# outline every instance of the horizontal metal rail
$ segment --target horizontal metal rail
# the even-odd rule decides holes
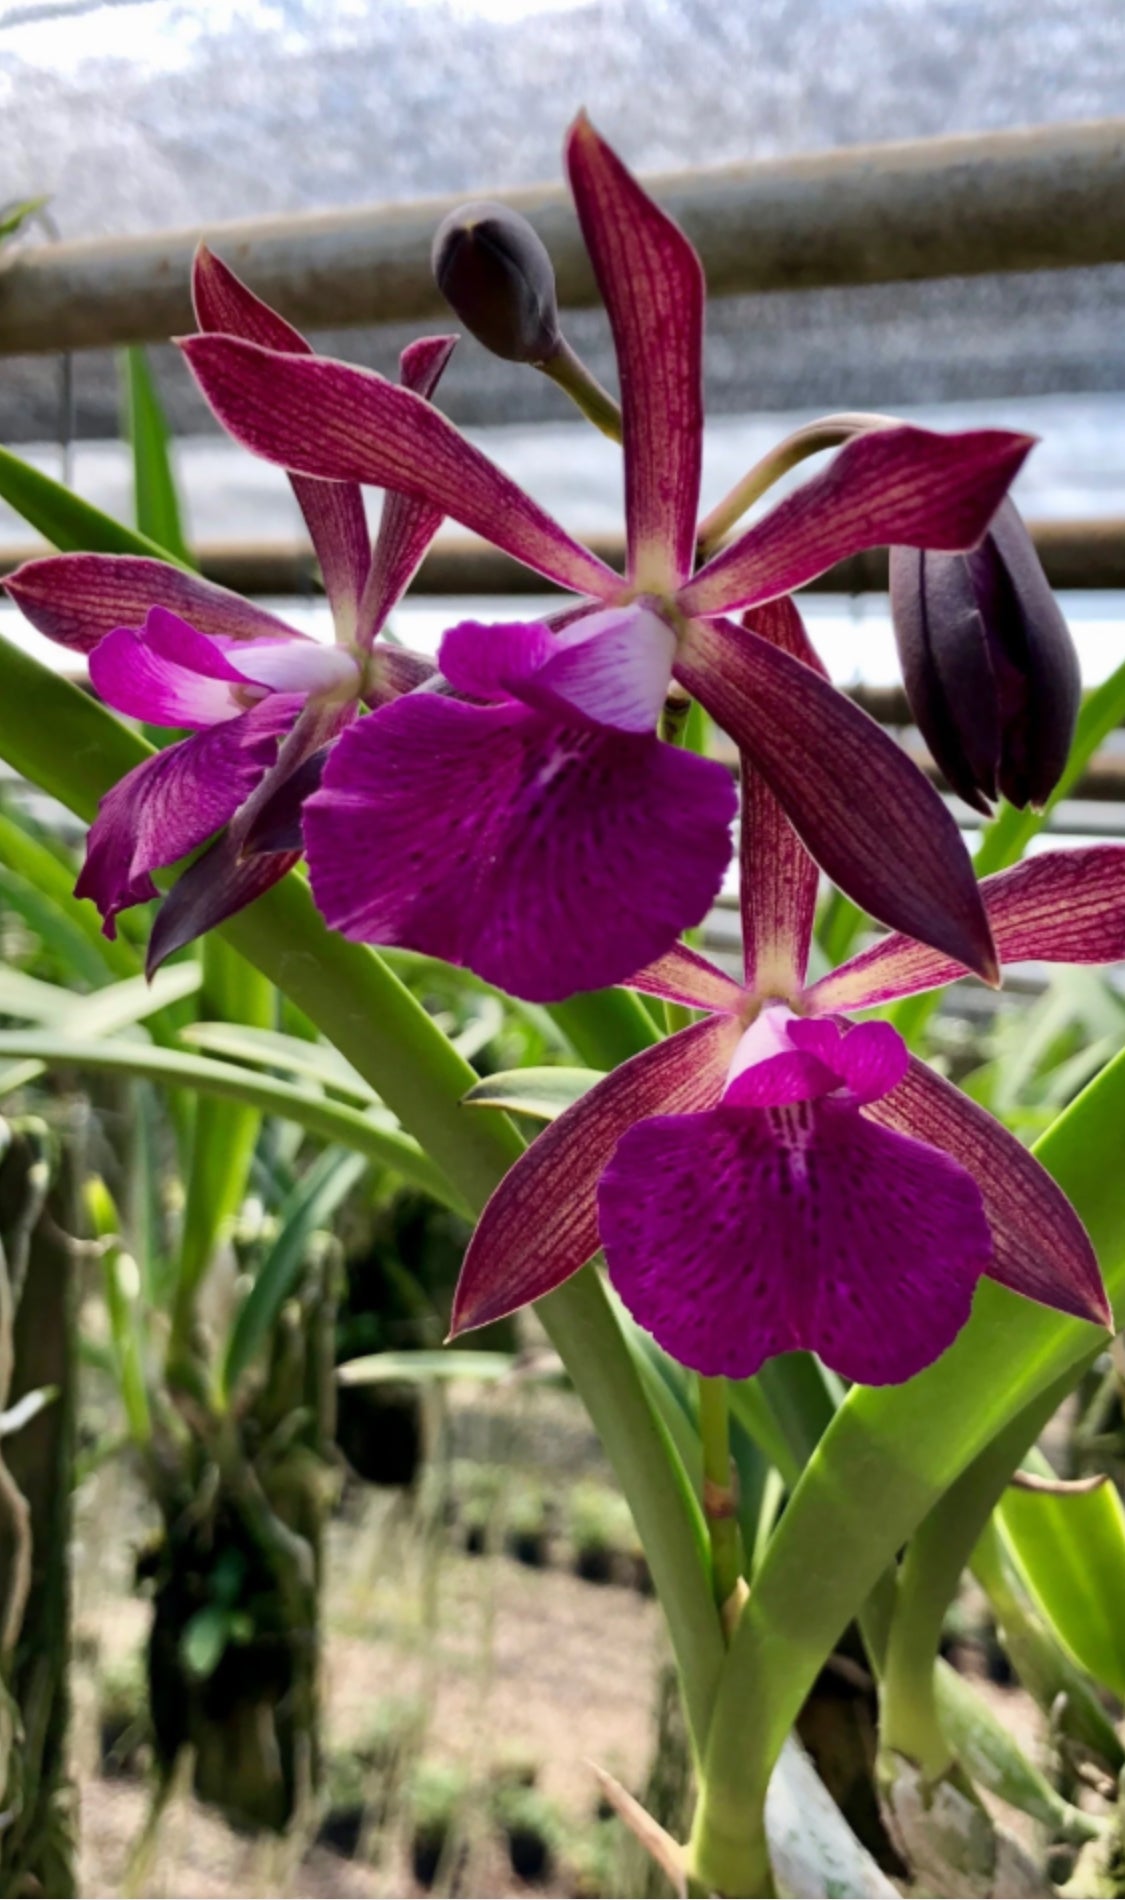
[[[1125,589],[1125,516],[1030,523],[1031,532],[1050,583],[1058,589],[1091,590]],[[451,536],[441,538],[424,559],[412,591],[417,597],[549,594],[555,591],[551,584],[476,538]],[[307,542],[206,544],[197,550],[202,571],[207,577],[244,595],[287,596],[309,592],[316,584],[315,561]],[[887,551],[873,550],[842,562],[810,584],[812,592],[850,594],[885,591],[887,584]],[[625,558],[624,544],[618,537],[592,537],[588,544],[610,567],[622,572]],[[0,549],[0,579],[24,561],[44,552],[42,546]]]
[[[1125,120],[1113,120],[840,149],[806,156],[656,177],[647,182],[700,250],[713,296],[1097,265],[1125,261]],[[437,223],[457,199],[433,200],[241,221],[133,237],[71,241],[15,252],[0,271],[0,355],[100,347],[165,338],[194,327],[188,288],[191,253],[202,235],[291,321],[312,329],[428,319],[446,313],[429,272],[430,243]],[[530,215],[555,259],[563,305],[582,308],[597,300],[594,283],[568,198],[558,187],[540,186],[494,194]]]

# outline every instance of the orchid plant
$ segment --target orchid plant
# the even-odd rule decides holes
[[[194,271],[199,333],[181,346],[211,408],[236,441],[288,471],[319,559],[336,637],[324,646],[48,493],[39,479],[30,515],[67,525],[68,552],[27,563],[6,586],[32,624],[88,660],[97,703],[3,647],[0,754],[92,823],[78,895],[95,901],[108,933],[192,852],[161,904],[148,946],[149,973],[204,934],[269,977],[379,1094],[363,1126],[437,1195],[480,1216],[451,1314],[459,1333],[533,1303],[604,1438],[646,1546],[680,1672],[700,1797],[690,1842],[670,1841],[621,1789],[612,1798],[677,1882],[726,1893],[894,1891],[833,1808],[827,1839],[798,1858],[766,1795],[804,1770],[785,1740],[817,1673],[848,1625],[857,1626],[882,1706],[879,1799],[901,1857],[930,1890],[995,1892],[999,1836],[973,1789],[997,1782],[1071,1842],[1089,1841],[1111,1865],[1114,1830],[1065,1803],[972,1698],[950,1691],[937,1656],[943,1614],[988,1528],[1039,1603],[1047,1586],[997,1504],[1045,1419],[1105,1345],[1125,1269],[1125,1189],[1104,1140],[1125,1099],[1125,1065],[1111,1062],[1049,1132],[1038,1157],[920,1057],[887,1007],[973,974],[994,985],[1012,962],[1107,964],[1125,957],[1125,847],[1035,854],[980,881],[949,806],[902,749],[825,677],[792,595],[847,554],[890,545],[895,623],[915,713],[950,783],[986,815],[998,797],[1043,806],[1067,783],[1125,701],[1125,680],[1080,716],[1075,651],[1007,493],[1031,442],[996,429],[944,436],[884,417],[829,417],[786,440],[701,522],[703,282],[692,247],[583,116],[567,137],[567,176],[617,351],[619,407],[562,339],[548,259],[531,228],[501,207],[472,206],[438,233],[436,276],[467,326],[497,351],[550,374],[623,450],[627,568],[616,575],[453,427],[432,403],[453,339],[424,339],[404,352],[400,383],[322,357],[204,248]],[[447,516],[573,597],[543,621],[451,626],[433,665],[385,638],[387,619]],[[526,1075],[479,1080],[396,974],[420,953],[553,1012],[559,1031],[593,1070],[552,1069],[547,1109]],[[888,933],[809,980],[821,874]],[[737,816],[743,981],[684,941],[708,916],[729,867]],[[746,1539],[731,1462],[731,1415],[788,1494]],[[807,455],[832,448],[832,461],[729,540],[744,511]],[[692,700],[735,742],[742,781],[688,737]],[[190,735],[153,752],[107,711]],[[1087,1661],[1046,1629],[1053,1683]],[[550,1123],[531,1142],[482,1102]],[[361,485],[386,491],[372,546]],[[49,716],[37,727],[17,712],[32,689]],[[0,1037],[11,1055],[36,1056],[35,1040]]]

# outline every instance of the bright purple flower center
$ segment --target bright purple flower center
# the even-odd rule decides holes
[[[765,1007],[741,1038],[731,1063],[723,1093],[723,1102],[744,1107],[768,1108],[806,1100],[825,1098],[857,1108],[890,1092],[906,1075],[909,1059],[904,1042],[888,1022],[872,1022],[855,1025],[824,1019],[802,1018],[783,1004]]]

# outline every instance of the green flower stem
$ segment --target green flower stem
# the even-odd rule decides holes
[[[704,1512],[709,1530],[715,1600],[721,1613],[734,1614],[743,1573],[743,1557],[737,1510],[736,1480],[731,1457],[728,1399],[725,1379],[700,1377],[698,1381],[698,1425],[703,1454]]]
[[[566,393],[586,417],[609,439],[619,444],[622,440],[622,417],[619,405],[590,372],[565,339],[561,338],[556,354],[535,366]]]
[[[841,444],[860,432],[885,425],[893,419],[877,415],[855,413],[830,416],[801,426],[757,462],[701,524],[697,535],[697,550],[702,559],[712,554],[721,540],[758,499],[784,475],[813,455]]]
[[[768,1782],[786,1735],[833,1644],[941,1494],[1017,1415],[1068,1374],[1075,1379],[1100,1339],[1095,1328],[1019,1299],[987,1280],[979,1291],[970,1324],[937,1363],[901,1388],[853,1388],[817,1448],[764,1555],[730,1650],[710,1730],[700,1806],[693,1835],[694,1873],[706,1887],[744,1894],[760,1892],[766,1866],[763,1809]],[[1125,1058],[1118,1058],[1056,1122],[1035,1151],[1076,1206],[1091,1235],[1112,1295],[1125,1296],[1125,1176],[1114,1160],[1125,1103]]]
[[[351,1061],[474,1208],[481,1206],[522,1150],[521,1138],[507,1117],[464,1113],[460,1102],[476,1075],[418,1003],[374,953],[327,931],[302,881],[291,876],[224,926],[221,935],[283,991]],[[702,1752],[723,1664],[723,1639],[711,1595],[699,1513],[677,1454],[642,1389],[625,1341],[595,1270],[587,1268],[540,1305],[541,1316],[605,1445],[631,1508],[667,1618],[696,1746]],[[22,774],[88,821],[109,787],[149,753],[143,742],[82,692],[6,642],[0,642],[0,754]]]
[[[938,1778],[952,1766],[954,1753],[941,1721],[935,1676],[944,1619],[979,1536],[1019,1461],[1074,1385],[1074,1372],[1070,1369],[1003,1429],[945,1492],[915,1532],[899,1570],[880,1692],[880,1738],[882,1749],[910,1758],[930,1781]]]

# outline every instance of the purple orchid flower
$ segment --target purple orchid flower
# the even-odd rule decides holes
[[[296,790],[313,790],[326,751],[365,705],[380,705],[432,675],[433,667],[418,656],[373,644],[441,523],[437,509],[400,495],[388,496],[373,550],[358,484],[292,478],[319,561],[334,622],[335,644],[326,647],[224,589],[156,559],[72,553],[25,563],[5,586],[37,629],[88,658],[92,684],[105,703],[130,717],[192,733],[137,766],[105,796],[91,830],[76,893],[96,902],[111,938],[119,911],[159,895],[152,876],[220,834],[179,880],[162,907],[149,945],[149,968],[262,894],[295,864],[302,851]],[[310,354],[308,343],[202,246],[194,268],[193,289],[200,328],[234,333],[276,350]],[[401,360],[402,383],[421,404],[433,393],[455,341],[436,337],[409,346]]]
[[[567,138],[567,167],[580,223],[614,334],[622,403],[628,567],[621,577],[579,544],[440,415],[372,373],[214,335],[182,344],[206,398],[229,431],[255,452],[308,476],[383,484],[432,505],[581,599],[561,638],[547,625],[453,630],[439,654],[442,671],[465,700],[414,696],[355,724],[336,749],[305,821],[313,889],[328,921],[352,936],[411,946],[465,962],[509,990],[540,1000],[625,978],[642,942],[654,957],[707,910],[729,852],[730,797],[708,761],[667,758],[656,735],[657,714],[674,680],[699,701],[755,763],[818,863],[863,908],[994,980],[994,949],[969,858],[951,816],[890,737],[804,663],[725,616],[790,593],[847,554],[880,544],[961,550],[979,541],[1030,445],[1028,438],[990,429],[946,437],[905,425],[859,433],[828,466],[693,574],[701,464],[704,279],[695,251],[582,116]]]
[[[817,870],[760,774],[744,760],[742,886],[745,980],[740,984],[680,944],[634,980],[630,987],[708,1012],[705,1018],[623,1064],[561,1115],[513,1167],[485,1209],[463,1266],[454,1306],[453,1333],[478,1327],[550,1292],[604,1247],[610,1278],[628,1309],[671,1355],[704,1374],[746,1377],[778,1351],[809,1348],[847,1378],[873,1384],[900,1382],[936,1359],[964,1324],[982,1273],[1029,1298],[1108,1327],[1113,1320],[1092,1246],[1073,1208],[1034,1157],[993,1118],[909,1053],[893,1026],[880,1020],[851,1025],[842,1014],[943,984],[963,973],[958,962],[894,932],[817,983],[805,984],[817,886]],[[1104,964],[1125,956],[1125,846],[1048,852],[982,881],[981,894],[1002,958]],[[773,636],[800,653],[804,635],[790,602],[769,608]]]

